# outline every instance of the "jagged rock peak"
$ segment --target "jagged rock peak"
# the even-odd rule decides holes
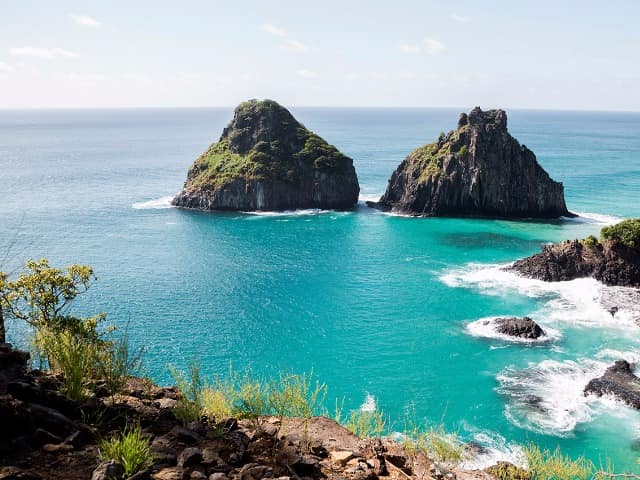
[[[368,202],[372,207],[418,216],[470,216],[494,218],[555,218],[572,215],[566,208],[562,183],[554,181],[538,163],[535,154],[511,136],[507,129],[507,113],[503,110],[483,110],[476,106],[470,113],[460,115],[456,129],[440,135],[437,141],[418,148],[411,152],[392,174],[385,192],[379,202]]]

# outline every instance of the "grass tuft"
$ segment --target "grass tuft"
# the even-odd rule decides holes
[[[114,460],[122,464],[124,468],[125,477],[129,477],[142,470],[149,467],[153,464],[153,455],[151,451],[148,438],[142,434],[140,427],[138,426],[132,428],[128,428],[109,439],[100,441],[99,446],[100,456],[101,460]]]

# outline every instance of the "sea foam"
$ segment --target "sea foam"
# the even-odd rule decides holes
[[[173,208],[173,205],[171,205],[171,202],[174,197],[172,196],[164,196],[159,198],[141,202],[136,202],[132,204],[132,208],[144,210],[149,209],[162,209]]]

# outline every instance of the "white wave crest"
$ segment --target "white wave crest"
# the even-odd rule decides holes
[[[173,196],[164,196],[159,198],[141,202],[136,202],[132,204],[132,208],[145,210],[146,209],[162,209],[173,208],[173,204],[172,206],[171,203]]]
[[[496,464],[501,461],[508,462],[521,467],[526,467],[526,460],[524,452],[521,446],[515,443],[508,442],[504,437],[495,432],[480,431],[472,434],[472,444],[479,447],[479,451],[474,457],[462,462],[458,467],[468,470],[480,470]]]
[[[375,412],[377,408],[377,403],[375,397],[369,393],[367,393],[365,397],[364,403],[360,406],[360,410],[363,412]]]
[[[587,223],[601,225],[612,225],[617,223],[623,220],[623,218],[609,215],[595,213],[581,212],[573,212],[579,217],[561,217],[566,221],[581,223]]]
[[[621,287],[609,287],[591,278],[583,278],[561,282],[548,282],[522,277],[513,272],[503,269],[510,264],[468,264],[462,268],[450,270],[439,277],[449,287],[474,289],[485,295],[506,296],[515,293],[529,297],[545,300],[545,307],[536,314],[544,318],[546,323],[555,322],[568,323],[586,326],[601,326],[623,328],[627,329],[640,321],[640,292],[636,289]],[[613,316],[609,310],[613,305],[619,309]]]
[[[263,217],[284,217],[307,216],[320,215],[330,213],[339,213],[333,210],[317,209],[298,209],[296,210],[272,211],[247,211],[241,212],[248,215]]]
[[[580,361],[564,360],[566,361],[546,360],[521,370],[510,367],[497,377],[500,384],[497,391],[510,399],[505,408],[506,418],[519,427],[541,433],[562,436],[570,436],[577,425],[591,421],[594,413],[590,405],[592,398],[584,395],[583,390],[590,380],[602,375],[607,367],[607,363],[586,359]]]
[[[531,344],[537,344],[550,342],[561,338],[561,333],[556,329],[539,324],[546,334],[536,339],[532,339],[516,337],[501,333],[497,329],[496,320],[505,316],[495,317],[486,317],[470,323],[466,327],[469,333],[473,336],[477,337],[497,339],[509,342]]]

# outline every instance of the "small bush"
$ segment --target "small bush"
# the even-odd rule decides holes
[[[139,426],[128,428],[108,440],[103,440],[99,442],[100,460],[115,460],[123,465],[125,473],[125,477],[129,477],[153,464],[153,455],[151,451],[148,438],[143,435]]]
[[[590,479],[595,465],[584,457],[580,457],[574,460],[567,456],[563,455],[559,448],[552,452],[549,450],[542,450],[537,446],[533,444],[529,444],[524,450],[528,465],[528,469],[532,480],[586,480]]]
[[[486,469],[486,472],[492,475],[500,480],[530,480],[531,476],[528,471],[514,465],[510,463],[501,461],[496,464],[491,466]]]
[[[466,446],[458,437],[456,433],[451,433],[447,432],[442,424],[436,427],[430,427],[427,429],[419,428],[415,419],[415,414],[405,417],[405,423],[402,442],[407,452],[414,455],[420,453],[426,456],[433,461],[453,464],[457,464],[470,457]]]
[[[114,341],[109,344],[100,352],[98,369],[99,376],[105,381],[107,389],[111,395],[119,393],[128,379],[133,375],[139,372],[142,366],[142,360],[144,352],[143,347],[133,352],[130,345],[129,338],[126,331]]]
[[[319,415],[327,393],[327,385],[318,381],[313,382],[313,371],[309,375],[305,374],[281,374],[279,380],[271,384],[269,390],[269,404],[278,417],[298,417],[307,419],[315,415]]]
[[[357,436],[361,438],[374,438],[379,437],[386,431],[388,424],[388,419],[382,411],[375,410],[373,411],[364,411],[360,409],[349,412],[351,413],[343,425],[350,431]]]
[[[595,236],[591,235],[582,240],[583,245],[586,247],[591,248],[596,247],[599,243],[598,239]]]
[[[187,372],[182,372],[177,370],[173,367],[169,366],[170,372],[174,380],[179,391],[179,395],[174,412],[175,416],[184,424],[200,419],[203,415],[204,411],[202,404],[203,381],[202,381],[200,364],[193,360],[188,367]]]
[[[632,249],[640,250],[640,219],[628,219],[611,226],[604,227],[601,231],[601,237],[605,240],[610,240],[619,242]]]

